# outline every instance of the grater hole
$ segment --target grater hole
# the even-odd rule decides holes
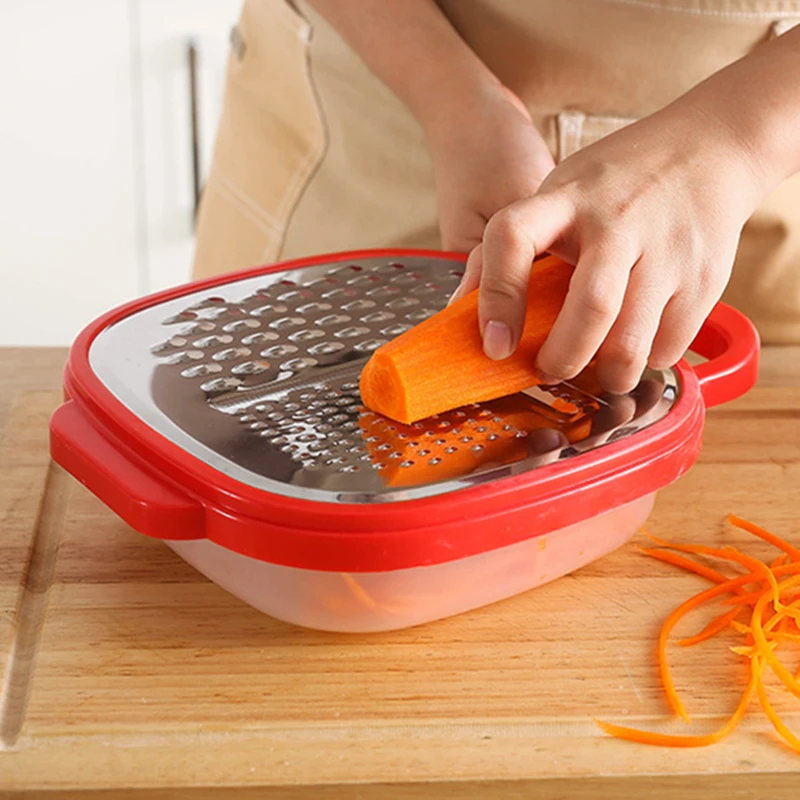
[[[266,358],[271,358],[275,359],[284,356],[293,354],[298,351],[298,346],[291,344],[279,344],[261,351],[260,355]]]
[[[283,314],[288,311],[288,307],[286,304],[278,303],[276,304],[266,304],[251,310],[250,314],[254,316],[269,316],[275,314]]]
[[[340,301],[349,298],[357,298],[359,293],[358,290],[351,287],[346,287],[344,288],[338,288],[327,291],[322,294],[322,297],[326,299],[335,298]]]
[[[287,337],[292,341],[309,341],[320,338],[325,336],[325,332],[317,329],[306,329],[299,331],[292,334]]]
[[[345,323],[350,321],[351,319],[348,315],[340,314],[331,314],[316,320],[316,324],[321,326],[328,327]]]
[[[440,464],[442,460],[440,457],[434,457],[429,460],[428,464],[432,466],[434,466]]]
[[[245,375],[260,374],[268,370],[271,365],[269,361],[247,361],[237,365],[231,370],[234,375]]]
[[[188,363],[192,361],[196,361],[202,359],[204,355],[200,350],[187,350],[174,355],[168,359],[167,363],[172,365]]]
[[[392,312],[384,310],[368,314],[360,318],[362,322],[370,324],[385,322],[387,322],[395,318],[395,314]]]
[[[381,280],[380,276],[371,274],[364,275],[352,278],[347,281],[348,285],[360,286],[371,285],[369,284],[379,283]]]
[[[354,350],[361,352],[372,352],[387,342],[387,339],[370,339],[355,345]]]
[[[316,302],[312,302],[300,306],[296,309],[298,313],[305,315],[309,315],[326,311],[329,311],[332,307],[330,303]]]
[[[438,312],[434,309],[424,308],[409,313],[405,315],[405,319],[414,322],[419,322],[429,318]]]
[[[412,297],[401,297],[390,300],[386,304],[387,307],[395,310],[401,310],[413,307],[419,304],[420,301],[416,298]]]
[[[312,346],[307,349],[310,355],[329,355],[345,349],[346,345],[340,342],[324,342]]]
[[[409,325],[400,323],[381,329],[380,333],[385,336],[394,337],[399,335],[409,330],[411,326]]]
[[[215,361],[226,361],[249,356],[251,354],[251,350],[246,347],[236,347],[232,348],[228,348],[214,353],[212,357]]]
[[[202,384],[200,388],[206,392],[226,391],[235,388],[241,384],[241,379],[230,377],[224,377],[222,378],[216,378]]]
[[[297,327],[306,324],[305,318],[301,317],[284,317],[273,321],[268,325],[275,330],[284,330],[288,328]]]
[[[260,332],[247,335],[242,338],[241,341],[243,345],[255,345],[264,344],[268,342],[277,340],[279,337],[277,333],[270,331],[265,332]]]
[[[253,319],[244,319],[227,323],[223,327],[223,331],[231,333],[238,333],[247,330],[251,330],[260,327],[260,321]]]
[[[223,371],[222,368],[216,364],[199,364],[183,370],[181,373],[182,377],[189,378],[200,377]]]
[[[282,293],[276,297],[280,302],[297,302],[305,300],[310,300],[314,296],[312,291],[307,288],[302,288],[291,291]]]
[[[357,299],[359,300],[354,300],[347,303],[342,306],[343,310],[355,312],[360,311],[367,310],[376,306],[375,301],[364,299]]]
[[[299,358],[291,359],[281,364],[280,367],[283,370],[296,371],[317,365],[318,361],[313,358],[303,357],[305,358]]]

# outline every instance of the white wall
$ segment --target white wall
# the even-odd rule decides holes
[[[193,37],[199,50],[200,127],[204,166],[209,160],[221,98],[229,32],[236,19],[241,0],[30,0],[0,3],[0,335],[0,345],[67,345],[86,323],[118,303],[187,279],[192,251],[192,199],[187,42]]]

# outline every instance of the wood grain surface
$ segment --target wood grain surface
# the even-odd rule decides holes
[[[201,577],[158,541],[136,534],[74,481],[65,512],[47,605],[32,553],[32,534],[48,474],[47,420],[59,401],[63,350],[0,350],[0,637],[4,667],[1,730],[9,746],[21,696],[31,689],[18,740],[0,753],[0,797],[117,798],[335,799],[498,798],[797,798],[800,794],[800,759],[779,743],[755,705],[733,737],[712,748],[679,751],[635,745],[605,737],[592,722],[593,717],[660,730],[683,731],[684,724],[669,718],[654,665],[654,645],[659,624],[672,608],[703,584],[697,579],[646,558],[630,545],[575,574],[532,592],[456,618],[401,632],[354,636],[304,631],[261,615]],[[694,542],[741,544],[760,556],[769,552],[724,524],[729,510],[754,520],[800,545],[800,348],[765,350],[759,386],[740,401],[709,412],[702,456],[690,473],[661,493],[647,528],[656,535]],[[670,652],[676,678],[697,730],[711,730],[734,708],[745,678],[743,665],[722,642]],[[797,732],[800,728],[800,703],[776,690],[773,700]],[[685,630],[704,623],[696,617]]]

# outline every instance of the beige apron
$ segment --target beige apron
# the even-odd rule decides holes
[[[432,168],[420,126],[392,93],[371,73],[329,25],[305,3],[286,0],[246,0],[233,37],[224,107],[213,162],[199,215],[195,277],[205,277],[283,258],[368,247],[439,247],[439,235]],[[465,40],[487,64],[526,104],[557,160],[644,115],[652,113],[771,36],[779,35],[800,21],[800,0],[440,0],[439,4]],[[726,299],[754,319],[766,343],[800,343],[800,174],[781,185],[746,225]]]

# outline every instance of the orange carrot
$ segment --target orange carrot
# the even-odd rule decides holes
[[[707,566],[665,550],[658,550],[650,548],[644,548],[638,547],[641,552],[654,558],[673,565],[682,567],[684,569],[705,577],[715,583],[723,583],[730,579],[716,570]]]
[[[567,419],[522,394],[490,401],[478,409],[471,407],[412,425],[405,425],[370,411],[363,412],[358,420],[361,434],[371,460],[385,484],[391,486],[411,486],[463,476],[490,462],[509,464],[535,454],[530,433],[546,429],[561,432],[570,443],[585,439],[591,433],[591,417],[583,415]]]
[[[501,361],[493,361],[484,355],[478,317],[478,294],[476,290],[376,350],[362,371],[360,383],[361,396],[366,406],[392,419],[408,424],[439,413],[472,403],[481,402],[513,394],[540,383],[534,368],[537,353],[548,335],[565,299],[573,271],[572,267],[556,257],[548,256],[534,262],[531,269],[525,324],[519,345],[513,355]]]
[[[744,716],[751,701],[757,685],[755,679],[751,679],[735,712],[722,728],[710,734],[704,735],[673,735],[650,732],[620,726],[596,720],[597,724],[608,734],[620,738],[640,743],[674,747],[683,747],[687,748],[707,746],[719,742],[728,736],[737,728]]]
[[[717,558],[734,562],[751,569],[753,574],[762,571],[769,582],[773,592],[773,596],[776,606],[780,606],[778,587],[775,575],[766,564],[753,557],[743,554],[734,547],[728,546],[717,548],[699,545],[684,545],[667,542],[651,536],[654,541],[661,546],[680,551],[711,556]],[[756,582],[754,578],[751,582]]]
[[[731,626],[731,624],[744,609],[742,606],[731,610],[717,617],[713,620],[699,633],[693,636],[679,640],[678,644],[682,646],[691,646],[703,642]]]
[[[757,656],[750,660],[758,697],[763,710],[775,729],[784,740],[788,743],[791,748],[800,753],[800,739],[791,732],[774,709],[769,700],[766,691],[763,681],[763,665],[760,658]]]
[[[742,519],[730,513],[728,517],[731,524],[738,528],[746,531],[771,544],[782,551],[794,561],[800,561],[800,551],[779,537],[752,523]]]
[[[800,564],[795,556],[800,551],[773,534],[731,515],[732,523],[781,549],[784,553],[770,565],[746,555],[731,547],[715,548],[667,543],[656,540],[660,545],[680,551],[732,561],[749,569],[749,573],[730,579],[718,572],[690,559],[656,550],[643,550],[647,554],[700,575],[717,584],[684,602],[667,617],[659,637],[658,658],[662,680],[669,705],[688,722],[688,717],[672,682],[666,659],[666,645],[669,634],[683,616],[717,596],[727,593],[738,595],[725,603],[735,602],[737,606],[710,622],[701,633],[680,642],[688,645],[707,639],[729,627],[745,636],[745,645],[729,648],[750,661],[751,676],[739,705],[732,718],[720,730],[705,736],[675,736],[642,731],[602,722],[597,722],[606,733],[636,742],[679,747],[702,746],[715,743],[728,734],[739,724],[754,694],[758,696],[762,708],[778,734],[796,751],[800,753],[800,738],[791,732],[770,703],[763,680],[764,669],[768,665],[789,691],[800,698],[800,669],[795,677],[782,663],[776,652],[782,642],[800,641],[800,637],[788,632],[789,625],[794,625],[800,632],[800,599],[791,599],[800,589]],[[736,618],[747,605],[752,605],[750,625],[741,624]],[[761,588],[754,592],[744,589],[754,583]]]

